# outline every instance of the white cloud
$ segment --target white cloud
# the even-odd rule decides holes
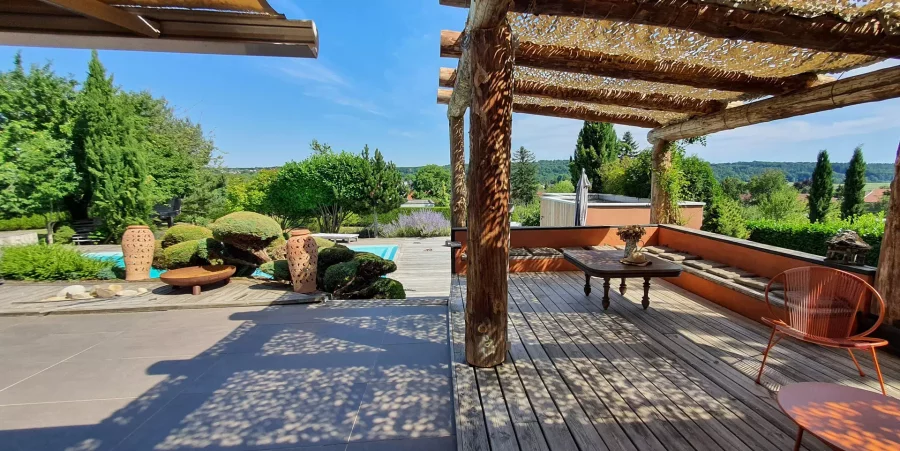
[[[278,66],[278,70],[292,78],[300,80],[328,85],[341,86],[348,86],[349,84],[342,76],[335,71],[330,69],[323,63],[319,60],[313,59],[292,59],[283,62]]]

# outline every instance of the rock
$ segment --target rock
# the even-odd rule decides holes
[[[136,290],[139,294],[143,294],[148,292],[149,290],[147,288],[139,287],[141,288],[137,288],[137,290]]]
[[[90,293],[84,292],[83,293],[71,294],[67,297],[70,299],[75,300],[82,300],[93,299],[93,297]]]
[[[108,287],[104,287],[100,286],[95,288],[93,292],[94,296],[101,298],[110,298],[115,296],[117,292],[113,290]]]
[[[120,284],[111,284],[107,286],[108,289],[113,291],[116,292],[122,291],[124,288],[124,286]]]
[[[56,297],[71,298],[71,295],[86,293],[87,289],[82,285],[72,285],[64,288],[57,292]]]
[[[116,296],[124,297],[129,296],[135,296],[139,294],[141,294],[136,290],[123,290],[116,293]]]

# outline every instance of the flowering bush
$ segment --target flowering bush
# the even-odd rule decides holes
[[[442,213],[425,210],[420,210],[407,215],[399,216],[397,220],[385,225],[381,229],[381,234],[386,237],[427,237],[448,236],[450,233],[450,222]]]

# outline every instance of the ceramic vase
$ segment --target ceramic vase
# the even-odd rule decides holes
[[[143,280],[149,279],[153,259],[155,239],[153,233],[148,226],[136,225],[134,226],[128,226],[122,237],[121,244],[125,264],[126,280],[130,281]]]
[[[294,292],[301,293],[311,293],[316,291],[317,264],[318,258],[318,248],[314,238],[307,229],[299,229],[291,232],[291,236],[288,240],[286,246],[289,269]]]
[[[639,240],[634,239],[630,239],[625,241],[624,258],[626,260],[632,260],[632,257],[637,250],[637,247]]]

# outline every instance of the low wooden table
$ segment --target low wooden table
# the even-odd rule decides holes
[[[567,248],[562,250],[564,258],[585,273],[585,295],[590,295],[591,291],[590,280],[592,276],[602,278],[604,282],[604,293],[602,303],[604,309],[609,308],[609,290],[611,278],[621,278],[619,289],[621,295],[626,293],[625,278],[644,278],[642,305],[644,309],[648,309],[650,301],[649,297],[650,281],[652,277],[679,277],[682,271],[681,265],[651,256],[646,256],[651,265],[639,266],[625,265],[620,262],[624,255],[622,250],[588,250],[580,248]]]
[[[778,394],[778,403],[781,408],[799,427],[794,450],[800,449],[804,431],[808,431],[834,449],[845,450],[877,450],[900,449],[900,400],[871,391],[829,383],[807,382],[788,385],[781,388]]]

